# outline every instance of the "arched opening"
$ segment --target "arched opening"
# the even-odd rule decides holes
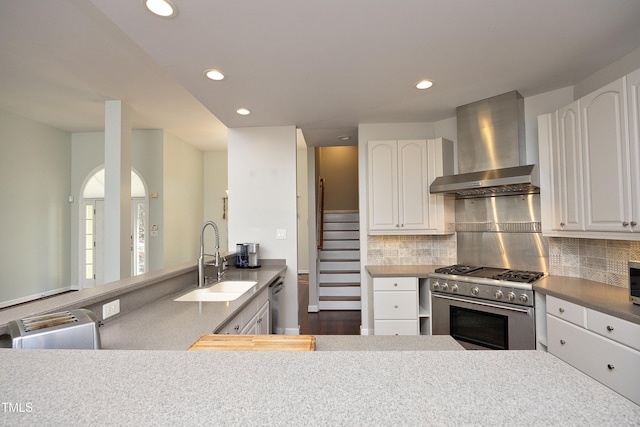
[[[79,266],[80,266],[79,281],[81,289],[87,288],[104,283],[103,258],[105,173],[104,167],[99,167],[89,174],[81,190],[80,219]],[[147,187],[142,177],[133,167],[131,173],[131,276],[142,274],[148,271],[148,196]]]

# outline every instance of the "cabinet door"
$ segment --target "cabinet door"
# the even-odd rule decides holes
[[[558,192],[560,188],[560,177],[556,174],[559,169],[557,156],[558,136],[558,120],[557,112],[546,114],[538,116],[539,165],[540,167],[540,193],[541,211],[542,231],[545,235],[559,229],[559,225],[562,221],[561,206],[560,200],[558,197]]]
[[[580,134],[580,125],[579,102],[577,101],[558,111],[558,133],[557,142],[554,152],[554,169],[553,173],[556,178],[555,196],[555,202],[560,208],[560,222],[554,226],[559,230],[584,230],[583,199],[583,191],[582,148]]]
[[[398,216],[400,221],[399,225],[400,231],[413,230],[423,230],[429,228],[428,183],[427,156],[427,140],[407,140],[398,142],[398,169],[399,173],[398,188],[399,211]]]
[[[629,157],[631,176],[631,180],[630,184],[631,190],[631,213],[630,224],[636,232],[640,230],[640,226],[636,225],[640,223],[640,68],[627,76],[628,121],[630,153]]]
[[[257,327],[256,334],[270,334],[271,332],[270,314],[269,309],[270,308],[269,301],[266,301],[259,310],[257,316]]]
[[[396,141],[369,141],[368,146],[369,210],[369,230],[395,230],[399,229],[398,206],[398,158]]]
[[[582,128],[583,160],[585,189],[585,229],[593,231],[631,231],[630,222],[630,173],[628,161],[629,153],[626,131],[625,78],[615,81],[584,97],[580,100]]]
[[[453,161],[453,145],[451,141],[440,138],[427,140],[427,180],[424,190],[427,198],[428,210],[428,228],[442,234],[453,233],[456,228],[452,226],[455,221],[455,213],[454,198],[440,194],[430,194],[429,189],[430,185],[436,178],[442,176],[454,174]]]

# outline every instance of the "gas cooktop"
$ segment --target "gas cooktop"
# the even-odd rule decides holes
[[[523,283],[532,283],[544,276],[544,273],[540,272],[489,267],[475,266],[457,264],[436,269],[435,273],[483,278],[504,281]]]

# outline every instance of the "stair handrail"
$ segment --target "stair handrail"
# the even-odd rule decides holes
[[[318,187],[318,198],[317,207],[318,211],[316,216],[317,220],[317,224],[316,228],[317,232],[317,246],[318,250],[322,250],[324,241],[324,193],[325,187],[323,178],[320,177]]]

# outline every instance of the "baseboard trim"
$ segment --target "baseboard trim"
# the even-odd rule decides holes
[[[36,300],[42,298],[62,293],[68,291],[73,290],[71,286],[67,286],[65,287],[59,288],[19,298],[7,301],[0,302],[0,308],[3,308],[19,304]]]
[[[309,305],[308,308],[308,312],[311,313],[315,313],[319,312],[319,308],[318,305]]]
[[[284,335],[300,335],[300,327],[299,324],[297,328],[285,328],[284,333]]]
[[[373,330],[371,329],[366,328],[362,328],[362,324],[360,327],[360,335],[373,335]]]

